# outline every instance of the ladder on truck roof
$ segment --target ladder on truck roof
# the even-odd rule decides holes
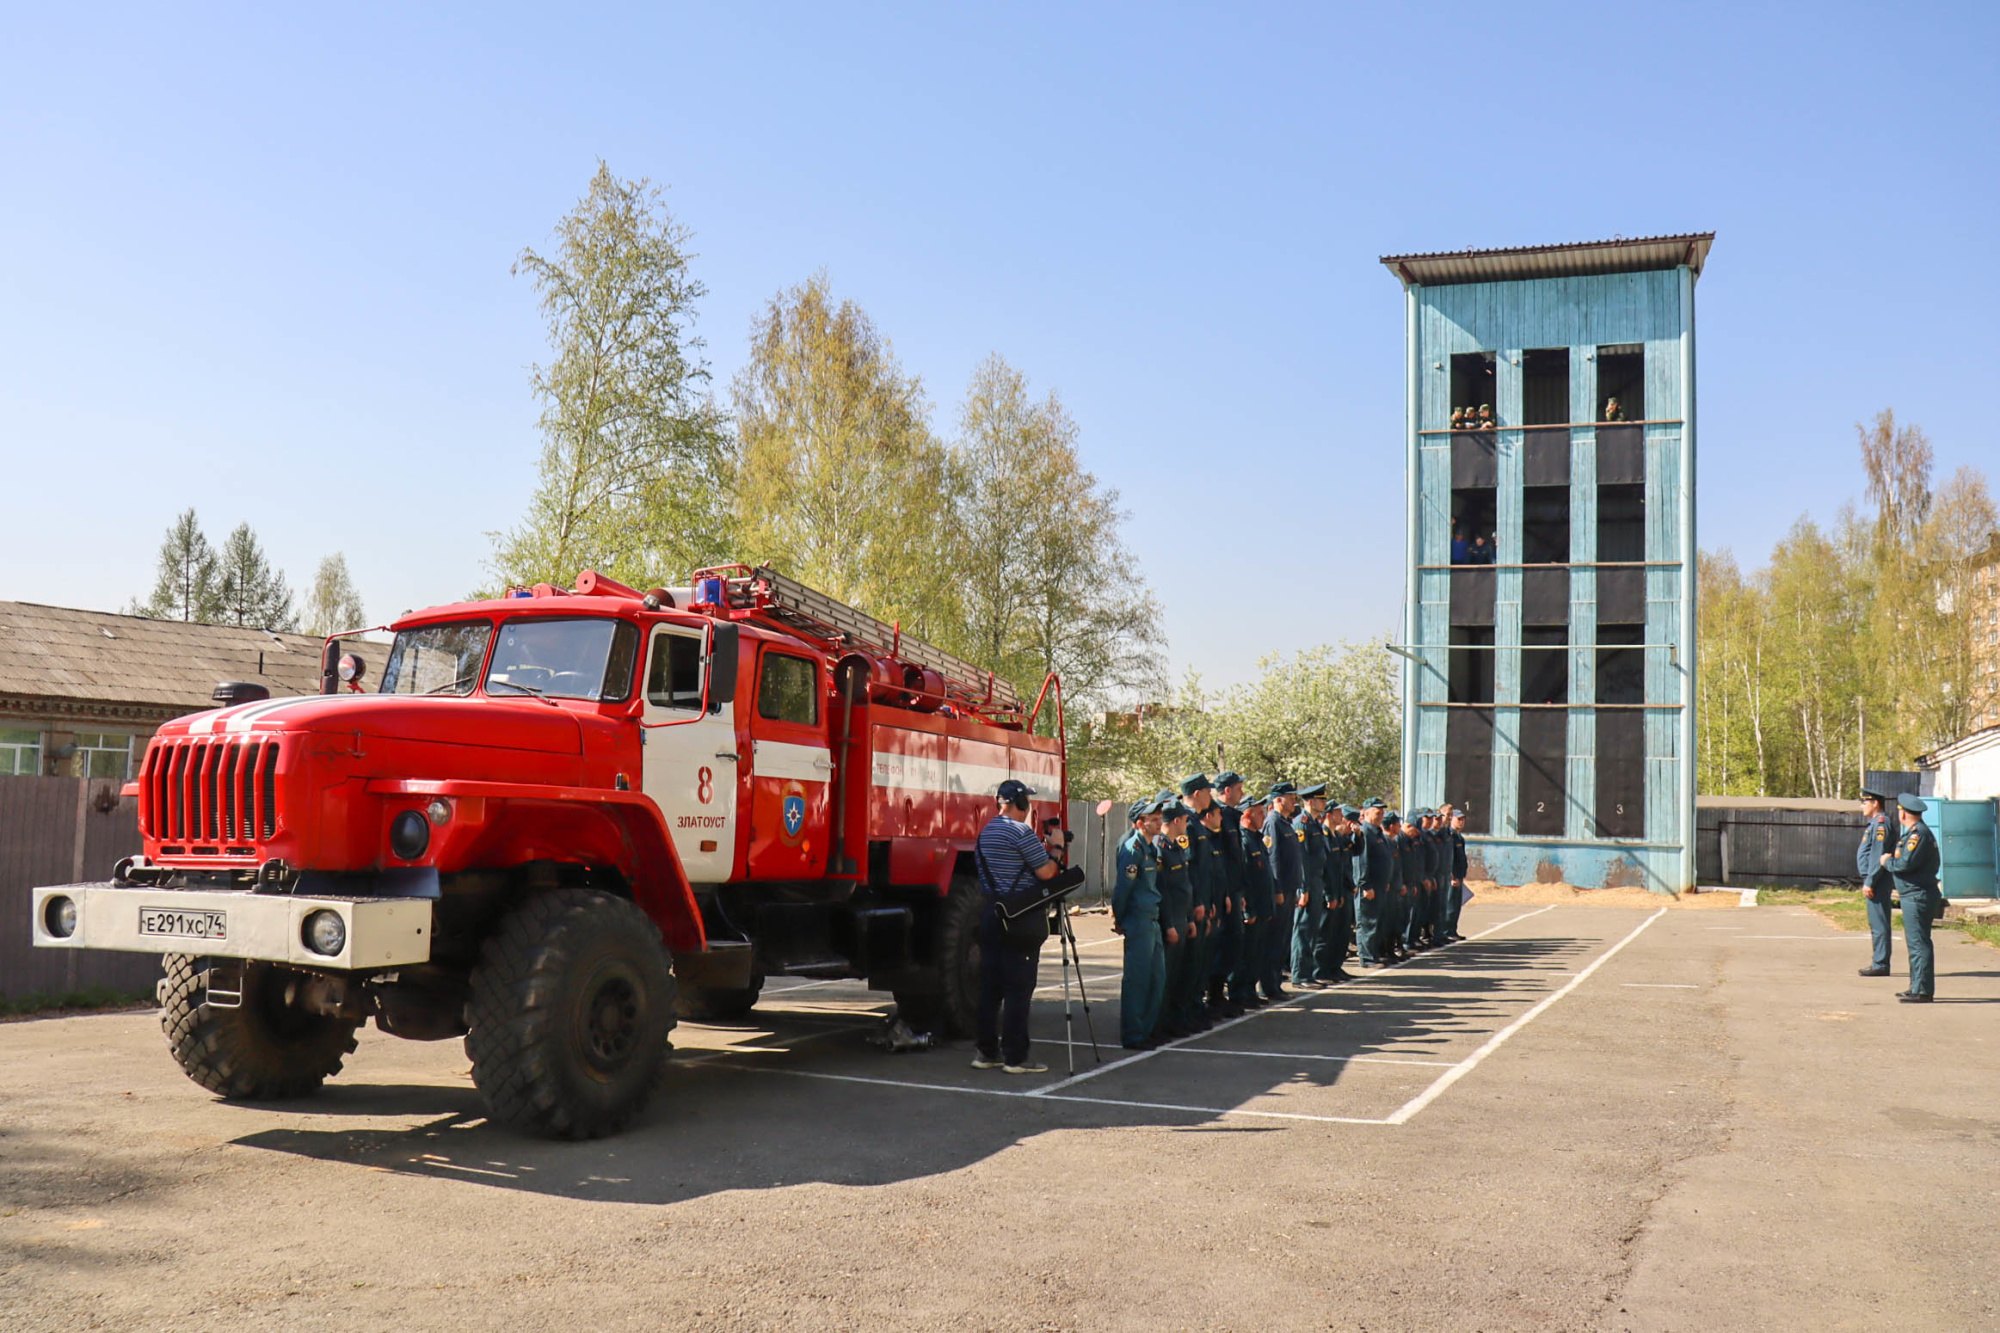
[[[859,649],[929,669],[943,677],[950,690],[974,706],[1019,713],[1022,703],[1013,683],[943,650],[903,633],[899,627],[891,625],[766,566],[750,567],[738,565],[697,571],[694,577],[696,600],[701,602],[703,580],[713,579],[724,584],[723,606],[729,610],[749,610],[808,638],[839,646]],[[747,570],[748,574],[731,576],[729,570]]]

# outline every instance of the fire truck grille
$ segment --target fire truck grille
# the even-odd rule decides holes
[[[247,844],[274,836],[280,824],[276,777],[279,742],[181,738],[156,742],[148,749],[141,781],[145,833],[157,841],[187,845],[210,844],[198,850],[251,853]]]

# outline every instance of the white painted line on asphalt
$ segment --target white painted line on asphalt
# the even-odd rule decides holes
[[[1667,909],[1661,908],[1566,983],[1492,1036],[1478,1049],[1438,1078],[1431,1086],[1389,1116],[1387,1123],[1399,1125],[1406,1123],[1433,1102],[1515,1034],[1557,1002],[1576,989],[1602,966],[1665,914]]]
[[[1794,935],[1744,935],[1740,937],[1749,940],[1793,940],[1818,942],[1849,943],[1859,937],[1858,933],[1851,935],[1823,936],[1819,935],[1810,936]]]
[[[1630,988],[1659,988],[1682,989],[1699,989],[1699,986],[1692,984],[1668,983],[1622,983],[1623,986]]]
[[[1179,1039],[1147,1051],[1141,1051],[1059,1081],[1046,1088],[1027,1094],[1033,1096],[1048,1096],[1062,1089],[1151,1057],[1165,1051],[1177,1049],[1181,1044],[1196,1039],[1192,1037]],[[1323,993],[1309,990],[1294,992],[1282,1001],[1253,1010],[1217,1025],[1198,1037],[1210,1036],[1258,1016],[1291,1006]],[[1429,957],[1451,948],[1483,938],[1520,921],[1553,909],[1553,904],[1511,918],[1467,939],[1420,956]],[[1411,959],[1356,977],[1346,985],[1361,984],[1415,961]]]

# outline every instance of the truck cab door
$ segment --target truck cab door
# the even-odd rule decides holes
[[[642,789],[662,810],[685,872],[691,882],[725,882],[735,877],[736,826],[740,762],[735,725],[735,702],[714,704],[704,713],[704,632],[696,626],[662,625],[652,630],[644,679],[644,737]]]
[[[747,787],[750,813],[747,879],[815,879],[825,874],[831,827],[829,811],[833,763],[826,730],[827,685],[823,663],[775,644],[761,644],[755,663],[755,687],[749,715],[752,743]]]

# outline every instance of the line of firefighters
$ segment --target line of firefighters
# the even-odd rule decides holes
[[[1315,989],[1352,979],[1343,967],[1351,949],[1365,967],[1383,966],[1456,939],[1467,865],[1462,817],[1449,804],[1400,816],[1377,797],[1360,806],[1328,804],[1324,784],[1304,788],[1278,781],[1263,797],[1247,796],[1239,773],[1192,774],[1172,790],[1130,805],[1131,832],[1119,845],[1112,905],[1115,929],[1125,938],[1120,1040],[1127,1049],[1149,1049],[1286,997],[1284,982]]]

